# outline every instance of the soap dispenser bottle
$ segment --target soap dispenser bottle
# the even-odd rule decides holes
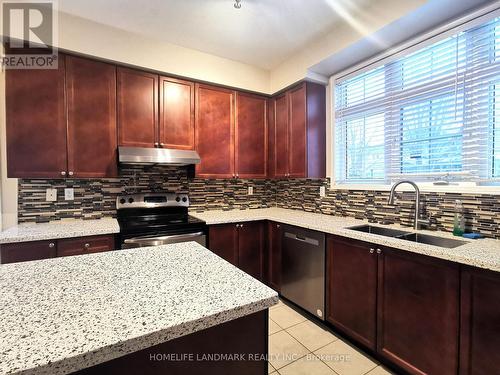
[[[461,236],[464,234],[465,230],[465,225],[463,213],[463,208],[462,203],[460,200],[456,200],[455,203],[454,225],[453,230],[453,235],[457,236]]]

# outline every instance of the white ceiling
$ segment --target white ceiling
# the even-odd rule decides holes
[[[377,0],[242,0],[240,9],[233,8],[234,0],[150,0],[146,1],[132,0],[64,0],[59,2],[60,11],[148,37],[194,49],[268,69],[274,68],[308,43],[330,31],[342,19],[334,9],[346,10],[350,14],[354,14],[367,2]]]

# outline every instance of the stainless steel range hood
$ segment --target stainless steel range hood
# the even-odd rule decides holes
[[[197,152],[192,150],[184,150],[161,148],[124,147],[119,147],[118,150],[119,162],[122,164],[138,164],[143,165],[162,164],[167,165],[182,166],[200,163],[200,158]]]

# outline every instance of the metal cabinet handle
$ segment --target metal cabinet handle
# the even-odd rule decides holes
[[[280,228],[280,225],[278,224],[275,226],[278,228]]]
[[[374,248],[370,248],[369,252],[371,253],[369,254],[373,254],[375,251],[375,249]]]
[[[55,243],[51,242],[51,244],[50,242],[48,246],[50,247],[48,248],[54,248],[55,247]]]
[[[73,176],[74,172],[73,171],[69,171],[69,174],[68,172],[69,176]]]
[[[236,228],[239,228],[239,224],[236,224]]]
[[[160,147],[164,147],[164,143],[160,143],[160,145],[159,143]]]
[[[239,174],[236,174],[236,178],[239,178]]]
[[[244,227],[243,226],[243,224],[240,224],[240,228]]]
[[[64,176],[66,175],[66,171],[61,171],[61,175]]]
[[[155,142],[154,145],[154,147],[159,147],[159,143],[157,142]]]
[[[89,248],[90,246],[90,244],[89,243],[85,243],[84,246],[85,248]]]
[[[378,249],[376,250],[377,254],[381,254],[382,252],[382,250],[380,249]]]

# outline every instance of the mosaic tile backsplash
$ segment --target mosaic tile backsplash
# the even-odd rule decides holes
[[[328,190],[329,183],[328,179],[311,180],[307,179],[273,180],[219,180],[189,179],[185,169],[174,167],[157,166],[153,167],[131,167],[120,170],[120,178],[95,180],[19,180],[18,222],[41,222],[69,218],[95,219],[116,214],[116,196],[126,193],[157,192],[189,193],[191,203],[191,210],[200,211],[215,209],[243,209],[264,208],[276,206],[284,208],[300,209],[311,212],[353,217],[379,223],[396,223],[409,226],[413,224],[414,200],[414,193],[398,193],[395,206],[387,205],[389,193],[384,191]],[[430,217],[430,229],[451,231],[453,226],[454,208],[455,200],[460,199],[463,203],[466,225],[469,230],[480,232],[489,237],[500,238],[498,223],[500,216],[500,201],[497,196],[468,194],[440,193],[422,193],[423,215]],[[50,187],[58,188],[58,200],[54,202],[45,202],[45,190]],[[73,187],[75,200],[71,201],[64,201],[64,187]],[[319,198],[319,186],[326,186],[327,197]],[[248,186],[254,186],[254,196],[247,195]]]

